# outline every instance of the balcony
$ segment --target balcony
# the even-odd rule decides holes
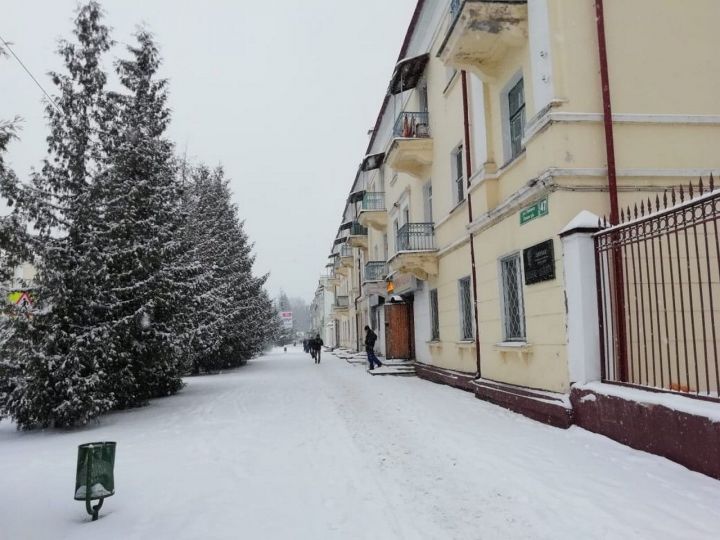
[[[358,221],[362,226],[372,228],[379,231],[383,231],[386,229],[388,220],[385,205],[385,192],[366,192],[362,200]]]
[[[402,112],[397,119],[393,131],[393,141],[386,160],[389,166],[398,172],[406,173],[421,179],[426,178],[432,163],[433,153],[433,141],[430,134],[429,121],[429,114],[425,112]]]
[[[348,244],[344,244],[339,248],[336,264],[335,270],[336,274],[340,274],[342,276],[348,276],[350,269],[352,269],[354,265],[354,261],[352,249]]]
[[[438,264],[437,251],[434,240],[434,223],[407,223],[399,229],[396,238],[396,253],[389,262],[391,272],[409,273],[422,280],[426,280],[431,276],[438,275]]]
[[[351,247],[363,249],[367,249],[368,245],[368,229],[362,225],[357,221],[353,221],[349,229],[349,235],[347,239],[347,245]]]
[[[325,273],[321,275],[321,279],[325,286],[329,289],[333,290],[339,285],[340,281],[340,277],[336,274],[334,266],[330,265]]]
[[[388,274],[388,269],[386,261],[370,261],[365,264],[364,278],[363,283],[373,282],[383,282]]]
[[[528,15],[527,0],[465,0],[461,2],[453,1],[451,5],[451,14],[453,21],[446,37],[439,50],[439,56],[445,64],[460,69],[466,69],[486,79],[491,79],[498,73],[498,68],[511,50],[525,44],[528,39]]]
[[[333,312],[336,314],[346,314],[349,309],[349,296],[335,296],[335,302],[333,306]]]

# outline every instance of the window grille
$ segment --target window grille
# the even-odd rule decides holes
[[[519,253],[501,260],[502,286],[503,290],[504,332],[506,341],[525,341],[525,322],[522,287],[521,261]]]
[[[435,341],[439,340],[439,317],[438,294],[437,289],[435,289],[430,291],[431,323],[431,340]]]
[[[525,109],[524,86],[523,79],[520,79],[516,85],[509,91],[508,96],[510,131],[511,157],[514,158],[520,154],[522,150],[522,139],[525,128]]]
[[[471,284],[470,277],[466,277],[459,280],[460,315],[461,317],[461,338],[464,340],[474,339],[473,316],[471,289]]]

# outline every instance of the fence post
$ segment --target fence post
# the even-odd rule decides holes
[[[582,211],[560,232],[563,248],[563,257],[564,275],[567,309],[567,334],[568,343],[567,352],[570,383],[584,383],[601,379],[600,335],[598,310],[597,275],[595,260],[595,246],[592,234],[598,231],[599,217],[588,211]]]

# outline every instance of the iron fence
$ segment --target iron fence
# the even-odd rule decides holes
[[[434,240],[434,227],[433,223],[407,223],[398,229],[396,240],[396,251],[426,251],[435,249]]]
[[[371,261],[366,263],[365,268],[364,274],[366,282],[377,281],[383,281],[387,277],[388,271],[387,263],[384,261]]]
[[[362,210],[380,211],[385,210],[385,192],[366,192],[363,198],[361,205]]]
[[[708,190],[700,180],[699,188],[673,190],[655,199],[622,211],[619,225],[605,228],[595,236],[603,380],[679,392],[717,399],[720,395],[720,365],[717,342],[720,301],[720,235],[717,228],[720,215],[720,190],[716,192],[712,176]]]
[[[429,122],[429,116],[428,112],[402,112],[396,120],[393,131],[394,137],[411,138],[426,138],[430,137]]]

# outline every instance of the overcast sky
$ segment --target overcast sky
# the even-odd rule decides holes
[[[123,54],[122,45],[129,42],[136,24],[143,23],[155,33],[165,59],[163,75],[170,79],[170,105],[174,113],[169,135],[192,160],[214,165],[222,162],[232,182],[235,200],[257,253],[256,272],[271,272],[268,288],[274,296],[282,287],[288,294],[310,300],[326,261],[347,193],[364,152],[411,15],[417,0],[203,0],[101,0],[118,46],[107,59],[106,68],[110,69],[113,58]],[[0,33],[48,91],[55,91],[45,73],[62,66],[55,52],[57,37],[70,37],[76,0],[0,0]],[[21,178],[38,165],[46,150],[47,130],[40,91],[14,60],[0,60],[0,120],[19,115],[24,119],[20,141],[12,144],[7,158]]]

